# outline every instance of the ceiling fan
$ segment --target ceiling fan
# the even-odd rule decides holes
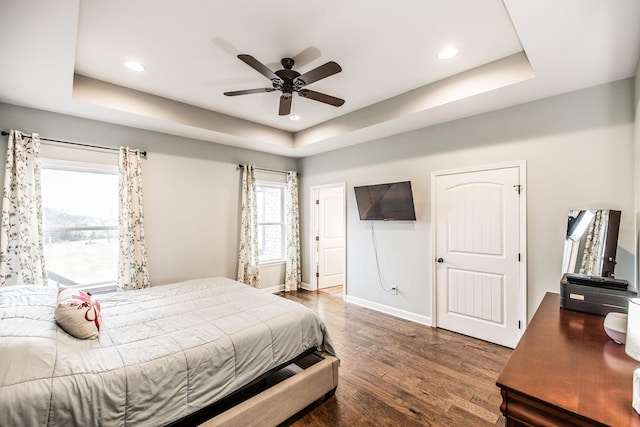
[[[250,55],[240,54],[238,58],[272,81],[272,87],[225,92],[223,94],[227,96],[233,96],[268,92],[272,92],[278,90],[282,92],[279,105],[279,115],[289,115],[291,111],[293,93],[297,92],[299,96],[338,107],[343,105],[345,101],[342,99],[304,88],[305,86],[335,74],[341,72],[342,68],[335,62],[331,61],[312,70],[302,74],[292,69],[294,65],[294,60],[290,58],[283,58],[281,62],[283,69],[274,72],[263,64]]]

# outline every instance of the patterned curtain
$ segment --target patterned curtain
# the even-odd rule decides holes
[[[40,142],[38,134],[26,135],[19,131],[11,130],[8,140],[0,230],[0,286],[21,284],[36,285],[48,285],[43,252],[43,236],[40,173]]]
[[[296,290],[300,287],[301,279],[300,249],[299,217],[298,198],[298,187],[297,172],[288,171],[287,174],[286,214],[287,239],[286,254],[285,283],[285,292]]]
[[[127,147],[120,147],[119,156],[119,263],[119,276],[117,286],[118,291],[147,288],[150,284],[147,261],[147,252],[145,243],[144,226],[142,179],[142,166],[140,150],[133,150]]]
[[[255,167],[251,165],[244,165],[242,177],[241,204],[241,224],[239,248],[237,280],[248,285],[259,288],[259,253],[258,232],[257,209],[257,198],[255,172]]]
[[[579,273],[589,275],[595,275],[599,276],[602,272],[602,257],[601,252],[604,244],[602,236],[605,227],[608,222],[609,210],[597,210],[594,218],[588,229],[587,238],[585,245],[584,252]]]

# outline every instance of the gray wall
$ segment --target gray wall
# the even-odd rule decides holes
[[[239,230],[239,197],[241,173],[237,168],[238,163],[249,163],[264,167],[285,170],[295,170],[298,162],[294,159],[128,127],[0,103],[0,130],[16,129],[28,132],[38,132],[42,137],[116,147],[123,145],[148,150],[148,159],[143,162],[143,182],[145,194],[145,219],[151,280],[153,284],[164,284],[187,279],[212,276],[236,277]],[[273,287],[283,284],[283,265],[273,265],[262,269],[261,287]],[[0,185],[3,181],[7,138],[0,138]]]
[[[635,90],[634,105],[637,109],[638,104],[640,104],[640,60],[639,62],[636,69],[634,81],[635,83]]]
[[[300,170],[303,265],[303,281],[309,282],[310,186],[343,182],[347,183],[347,297],[380,309],[428,320],[431,315],[431,171],[523,160],[527,161],[528,281],[529,317],[533,312],[546,291],[558,291],[567,210],[577,208],[609,208],[623,210],[618,257],[618,276],[634,281],[636,250],[634,207],[634,145],[640,145],[637,134],[634,139],[634,88],[632,79],[617,82],[451,122],[298,160],[289,158],[0,103],[0,128],[37,132],[43,136],[110,146],[127,145],[149,150],[149,157],[144,164],[145,206],[152,283],[161,284],[203,276],[235,276],[238,232],[240,174],[235,165],[246,162],[269,168]],[[369,224],[358,220],[352,186],[408,179],[412,181],[418,219],[415,223],[375,224],[382,272],[387,282],[397,284],[401,293],[396,296],[383,292],[378,285]],[[282,265],[263,268],[263,288],[282,284]],[[4,157],[6,139],[1,138],[0,156]]]
[[[527,220],[528,314],[530,318],[547,291],[558,292],[567,214],[571,208],[617,208],[623,212],[619,241],[617,275],[633,282],[635,269],[634,172],[634,144],[633,79],[629,79],[451,122],[302,159],[300,163],[303,225],[303,264],[308,265],[310,186],[347,182],[347,297],[390,312],[409,314],[425,320],[431,318],[431,271],[432,267],[431,240],[431,172],[464,167],[524,160],[527,166]],[[412,180],[417,217],[416,223],[391,223],[375,224],[381,269],[386,281],[400,286],[398,296],[383,292],[378,283],[369,222],[359,222],[352,188],[357,185],[387,182]],[[303,281],[309,282],[309,268],[305,267]]]
[[[636,227],[636,233],[640,233],[640,61],[637,66],[634,82],[635,82],[635,95],[634,99],[635,119],[634,146],[634,187],[635,205]],[[640,262],[636,262],[636,284],[640,277]],[[638,235],[636,239],[637,248],[636,252],[640,257],[640,235]]]

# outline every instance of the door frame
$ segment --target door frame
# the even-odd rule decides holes
[[[519,207],[519,221],[520,225],[519,234],[519,249],[521,257],[520,266],[520,306],[522,322],[520,330],[520,338],[528,325],[527,304],[528,299],[527,294],[527,221],[527,201],[526,160],[494,164],[481,165],[431,172],[431,233],[432,237],[431,252],[431,258],[432,310],[432,326],[437,328],[437,295],[436,262],[435,258],[437,229],[436,218],[436,179],[440,176],[464,173],[478,172],[516,167],[518,168],[520,188]]]
[[[344,251],[343,264],[344,280],[342,296],[345,297],[347,289],[347,264],[346,260],[347,256],[347,205],[346,182],[339,182],[339,183],[316,185],[310,187],[310,198],[309,202],[310,210],[310,222],[309,255],[309,270],[310,286],[312,291],[319,291],[318,280],[316,276],[316,243],[315,239],[318,229],[318,207],[315,203],[318,198],[318,193],[320,189],[329,188],[341,188],[343,197],[343,203],[344,231]]]

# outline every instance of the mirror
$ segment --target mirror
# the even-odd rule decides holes
[[[614,277],[614,272],[621,211],[611,210],[592,210],[571,210],[568,217],[563,264],[563,273],[571,273],[605,277]]]

